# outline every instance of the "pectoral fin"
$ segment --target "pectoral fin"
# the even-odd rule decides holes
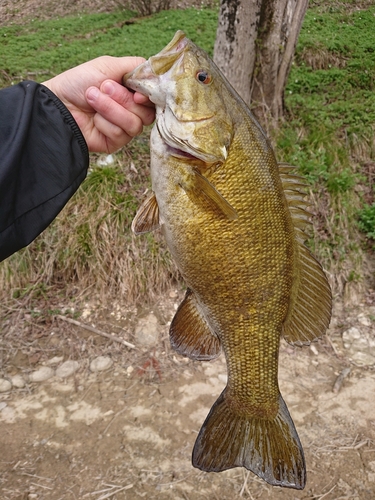
[[[180,354],[195,360],[210,360],[219,356],[221,352],[221,346],[218,338],[211,330],[201,311],[194,295],[192,291],[188,289],[184,299],[180,305],[172,321],[170,328],[170,339],[172,347]]]
[[[194,171],[195,177],[194,190],[203,193],[229,220],[234,220],[238,218],[237,212],[235,210],[215,188],[203,175],[196,171]]]
[[[156,198],[154,192],[150,197],[145,200],[140,207],[133,221],[131,226],[133,233],[137,235],[145,233],[150,232],[156,229],[160,226],[159,219],[159,210]]]

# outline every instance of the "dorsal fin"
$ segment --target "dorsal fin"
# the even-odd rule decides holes
[[[287,317],[283,325],[283,335],[288,342],[298,345],[305,345],[322,336],[328,328],[331,316],[332,298],[330,287],[326,276],[321,266],[304,244],[307,237],[305,231],[311,223],[310,214],[306,209],[309,204],[305,199],[306,193],[306,185],[301,177],[293,173],[295,167],[285,164],[279,164],[279,170],[281,179],[295,229],[296,243],[296,281],[297,287],[291,298],[291,303]]]
[[[210,360],[219,356],[221,352],[221,346],[220,341],[216,335],[211,330],[201,311],[192,290],[188,289],[184,299],[180,305],[171,323],[170,330],[170,341],[173,348],[180,354],[195,360]]]
[[[137,235],[145,233],[150,232],[156,229],[160,226],[159,219],[159,209],[156,198],[153,192],[141,205],[136,214],[131,227],[133,233]]]
[[[326,331],[330,323],[332,304],[332,297],[330,287],[328,281],[324,272],[320,265],[305,246],[301,242],[297,242],[299,252],[298,279],[299,286],[292,300],[292,306],[283,325],[283,335],[287,342],[297,345],[308,345],[314,340],[322,336]]]

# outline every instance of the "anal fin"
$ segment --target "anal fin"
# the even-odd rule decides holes
[[[135,217],[133,220],[131,228],[134,234],[138,235],[150,232],[156,229],[160,226],[159,221],[159,210],[156,198],[153,192],[141,205],[137,212]]]
[[[195,360],[210,360],[219,356],[221,352],[220,340],[211,330],[201,311],[194,295],[192,291],[188,289],[184,299],[180,305],[171,323],[170,330],[170,341],[173,348],[180,354]]]

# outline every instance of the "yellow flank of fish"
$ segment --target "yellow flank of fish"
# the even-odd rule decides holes
[[[308,344],[325,333],[331,315],[331,294],[324,272],[304,244],[304,230],[309,222],[302,181],[290,166],[277,163],[274,153],[264,133],[246,106],[208,56],[178,31],[168,46],[124,78],[125,85],[147,95],[156,104],[157,119],[151,134],[151,171],[153,194],[141,207],[133,223],[133,231],[138,234],[161,227],[170,250],[188,287],[186,295],[171,324],[170,335],[172,345],[180,354],[196,359],[212,359],[224,351],[228,370],[228,382],[203,424],[193,449],[193,465],[205,471],[219,471],[238,466],[246,467],[271,484],[301,489],[305,486],[306,474],[302,446],[278,386],[278,360],[280,336],[297,345]]]

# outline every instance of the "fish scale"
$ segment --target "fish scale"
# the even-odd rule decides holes
[[[161,227],[170,251],[187,285],[187,292],[172,321],[170,329],[171,346],[180,354],[199,360],[215,359],[224,350],[228,372],[227,386],[212,407],[198,435],[193,451],[193,465],[207,472],[217,472],[239,466],[247,468],[272,485],[302,489],[307,479],[302,446],[278,386],[278,361],[280,337],[298,345],[307,344],[324,334],[329,323],[331,311],[331,293],[324,272],[304,244],[304,230],[309,223],[303,183],[290,166],[278,164],[269,142],[248,108],[207,55],[178,31],[168,46],[124,78],[125,85],[148,96],[156,104],[156,122],[150,137],[152,194],[141,206],[132,224],[133,230],[137,235]]]

